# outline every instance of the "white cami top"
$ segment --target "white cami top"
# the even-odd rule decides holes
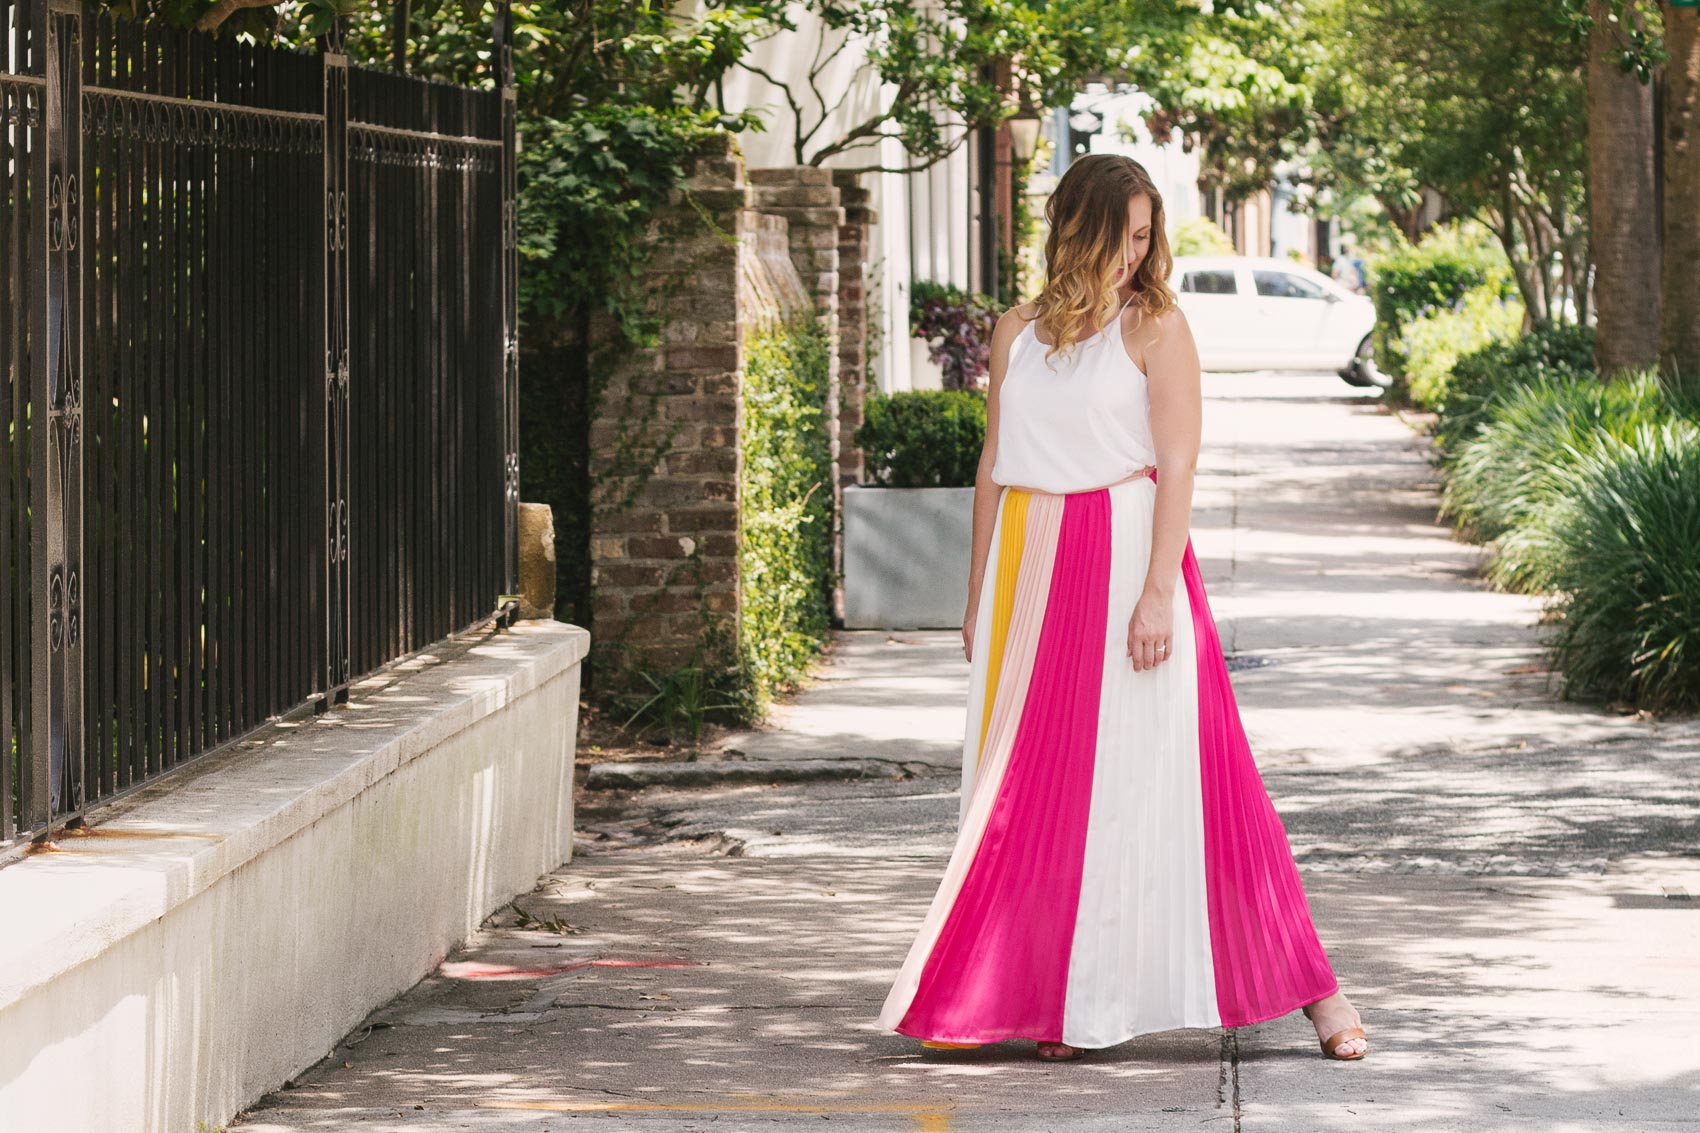
[[[991,478],[995,483],[1058,493],[1087,491],[1113,484],[1155,462],[1146,376],[1129,356],[1122,342],[1119,313],[1105,328],[1047,363],[1048,346],[1035,337],[1035,319],[1026,323],[1011,345],[1005,375],[999,390],[997,446]]]

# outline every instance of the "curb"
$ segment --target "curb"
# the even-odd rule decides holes
[[[588,790],[639,789],[653,786],[686,787],[827,780],[888,779],[910,778],[937,770],[926,764],[912,764],[876,759],[816,759],[808,760],[722,760],[687,762],[612,762],[593,764],[582,770],[582,782]]]

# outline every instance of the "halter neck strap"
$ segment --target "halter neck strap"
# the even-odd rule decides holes
[[[1094,337],[1104,334],[1110,326],[1117,322],[1135,296],[1131,292],[1128,299],[1124,301],[1114,316],[1109,320],[1099,327]],[[1020,333],[1030,333],[1036,342],[1043,346],[1050,346],[1037,338],[1036,328],[1040,320],[1037,316],[1025,322]]]
[[[1134,297],[1132,292],[1122,304],[1114,316],[1100,328],[1099,333],[1107,331],[1110,325],[1118,321]]]

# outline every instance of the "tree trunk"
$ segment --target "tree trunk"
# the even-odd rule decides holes
[[[1588,45],[1587,82],[1588,211],[1595,268],[1596,370],[1605,379],[1625,368],[1644,368],[1658,362],[1660,261],[1655,199],[1652,88],[1615,64],[1623,44],[1619,23],[1610,22],[1611,0],[1589,0],[1592,25]]]
[[[1662,6],[1668,60],[1664,69],[1664,234],[1660,360],[1666,373],[1692,394],[1700,395],[1700,226],[1694,219],[1700,216],[1700,8],[1673,6],[1667,2]]]
[[[1534,289],[1531,269],[1519,254],[1518,220],[1515,203],[1508,187],[1502,187],[1501,194],[1502,204],[1491,221],[1510,266],[1525,310],[1525,317],[1522,329],[1526,332],[1531,329],[1538,317],[1539,301]]]

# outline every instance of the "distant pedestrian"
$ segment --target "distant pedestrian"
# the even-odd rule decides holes
[[[1194,340],[1166,282],[1172,266],[1160,197],[1144,167],[1122,155],[1099,154],[1074,161],[1048,203],[1047,279],[1038,299],[1004,313],[992,338],[987,433],[974,492],[973,551],[962,639],[970,664],[959,833],[943,878],[878,1021],[931,1047],[966,1047],[1013,1038],[1035,1039],[1040,1058],[1067,1059],[1144,1034],[1184,1027],[1244,1026],[1304,1008],[1330,1058],[1360,1059],[1368,1042],[1319,942],[1285,833],[1251,756],[1188,531],[1201,428],[1200,372]]]
[[[1367,272],[1363,259],[1354,253],[1348,252],[1335,258],[1331,271],[1332,278],[1343,286],[1357,294],[1367,293]]]

